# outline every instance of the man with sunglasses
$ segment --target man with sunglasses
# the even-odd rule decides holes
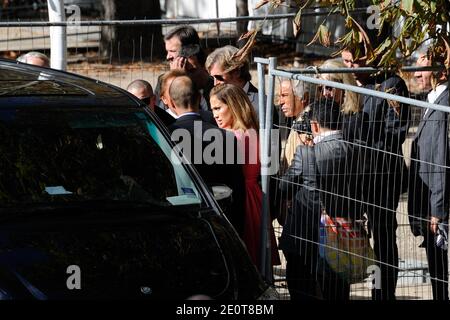
[[[247,59],[243,60],[234,59],[234,55],[238,52],[239,49],[230,45],[225,46],[215,50],[207,57],[205,66],[209,73],[214,79],[214,85],[226,83],[233,84],[243,89],[247,94],[257,114],[259,113],[259,105],[258,90],[251,82],[251,76],[249,70],[249,63]]]
[[[450,146],[448,134],[449,122],[449,115],[445,112],[428,108],[423,110],[421,119],[411,144],[411,157],[409,177],[408,210],[411,230],[414,236],[423,236],[423,243],[419,246],[425,248],[431,280],[433,299],[440,301],[448,301],[449,297],[448,288],[448,248],[444,245],[448,235],[448,229],[450,182]],[[427,93],[426,101],[433,104],[449,106],[449,98],[448,73],[446,69],[434,71],[418,71],[414,73],[419,89]],[[433,65],[444,67],[445,63],[445,57],[439,55],[432,57],[426,46],[420,53],[415,64],[420,67],[427,67]]]
[[[171,125],[176,119],[164,110],[158,107],[155,107],[156,97],[154,93],[153,94],[153,89],[150,83],[144,80],[139,79],[135,80],[128,85],[127,90],[129,92],[135,96],[145,104],[150,109],[155,112],[159,119],[167,126]]]

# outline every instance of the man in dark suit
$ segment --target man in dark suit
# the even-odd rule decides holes
[[[348,162],[351,146],[344,141],[339,123],[340,109],[332,100],[319,100],[312,105],[311,128],[314,139],[315,146],[299,145],[294,156],[293,162],[282,179],[281,188],[285,193],[294,190],[295,198],[295,203],[283,229],[280,245],[284,252],[287,260],[287,280],[291,298],[296,299],[312,299],[323,298],[327,300],[349,300],[350,285],[330,270],[318,268],[318,248],[320,224],[320,219],[323,209],[332,217],[337,216],[354,216],[358,213],[352,212],[354,207],[349,197],[348,174],[355,174],[349,166]]]
[[[167,108],[166,113],[170,114],[175,118],[179,117],[174,113],[171,103],[170,95],[169,93],[169,89],[173,80],[178,77],[183,76],[190,76],[184,71],[179,69],[175,69],[167,72],[161,75],[159,80],[160,82],[160,98],[161,100]],[[199,113],[202,119],[203,120],[215,126],[218,126],[211,111],[207,110],[199,109],[198,113]],[[156,108],[159,109],[164,111],[164,109]]]
[[[244,223],[245,185],[242,167],[238,160],[240,157],[237,150],[237,142],[233,133],[223,130],[204,120],[199,113],[199,106],[200,94],[192,80],[186,74],[175,78],[170,85],[169,92],[171,102],[169,106],[178,117],[169,128],[172,134],[172,139],[180,148],[188,162],[193,164],[205,182],[209,185],[216,185],[225,184],[233,190],[233,201],[230,208],[226,214],[238,233],[242,236]]]
[[[396,213],[401,193],[406,191],[407,185],[407,168],[403,156],[402,145],[405,140],[409,127],[410,110],[408,105],[401,104],[372,96],[363,95],[363,111],[367,117],[366,142],[367,148],[362,148],[367,170],[362,177],[361,182],[364,188],[363,199],[368,204],[366,209],[374,243],[374,249],[381,271],[381,289],[372,289],[372,300],[394,300],[398,273],[398,249],[396,241],[396,232],[397,226]],[[365,88],[408,97],[409,93],[404,80],[396,74],[384,73],[377,75],[372,75],[365,73],[354,73],[355,77],[359,85]],[[347,66],[356,68],[367,66],[364,60],[353,61],[353,55],[350,51],[346,51],[343,61]]]
[[[408,207],[411,228],[414,235],[424,237],[423,245],[426,250],[434,300],[448,300],[448,265],[447,250],[437,245],[436,238],[440,232],[448,231],[450,155],[450,149],[448,135],[448,113],[427,108],[424,112],[413,140],[411,151],[411,161],[409,182]],[[449,106],[448,75],[445,70],[436,72],[424,71],[414,73],[420,88],[425,91],[432,89],[432,81],[435,81],[435,88],[429,93],[427,98],[428,102],[441,105]],[[417,61],[417,66],[427,66],[431,65],[427,54],[421,54]],[[444,61],[436,61],[439,66]]]

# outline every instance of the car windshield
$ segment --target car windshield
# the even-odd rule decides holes
[[[62,203],[86,201],[122,201],[143,202],[167,206],[202,204],[201,195],[183,165],[172,160],[171,147],[149,116],[143,111],[113,108],[109,109],[66,109],[18,108],[18,109],[0,109],[0,207],[6,208],[20,205]]]

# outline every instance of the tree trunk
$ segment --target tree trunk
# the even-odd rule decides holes
[[[248,4],[248,0],[236,0],[236,8],[237,16],[247,16],[249,15]],[[247,32],[247,29],[248,21],[238,21],[237,24],[237,32],[239,36],[242,34]]]
[[[141,59],[145,61],[150,61],[156,58],[164,57],[164,49],[161,25],[152,25],[138,26],[122,25],[120,26],[110,26],[102,27],[102,34],[100,50],[101,56],[119,62],[140,61]],[[160,19],[161,15],[160,0],[102,0],[105,20],[130,20],[153,19]]]

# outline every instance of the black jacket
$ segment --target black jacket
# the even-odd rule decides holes
[[[448,113],[429,109],[420,122],[412,143],[411,150],[411,161],[409,182],[408,207],[411,228],[414,235],[425,235],[427,226],[426,222],[418,218],[429,219],[430,215],[443,219],[448,218],[449,202],[449,184],[450,148],[448,134],[449,122],[449,117]],[[449,87],[436,99],[435,104],[444,105],[449,105]]]
[[[308,247],[307,242],[317,242],[319,238],[320,222],[320,217],[323,209],[331,216],[359,218],[361,213],[357,201],[354,201],[355,197],[354,190],[350,184],[349,175],[357,175],[356,168],[348,162],[351,155],[351,146],[343,138],[340,132],[325,137],[313,147],[300,145],[297,149],[292,163],[283,177],[280,186],[285,193],[295,195],[295,202],[285,224],[280,244],[283,250],[295,252],[301,251]]]
[[[362,184],[365,191],[364,197],[366,202],[375,205],[373,206],[369,205],[369,210],[374,211],[379,211],[378,207],[388,208],[387,210],[396,210],[400,194],[406,191],[407,185],[408,170],[403,157],[402,145],[406,138],[409,127],[410,111],[410,105],[400,104],[399,115],[395,112],[394,108],[390,106],[388,100],[369,96],[364,96],[364,101],[363,112],[367,114],[368,118],[367,127],[367,140],[366,145],[369,147],[361,150],[364,152],[366,174],[362,179]],[[394,74],[383,74],[371,80],[371,83],[365,85],[366,88],[403,96],[408,97],[409,93],[404,80]]]
[[[178,143],[189,163],[192,163],[205,182],[210,186],[220,184],[225,184],[233,190],[233,203],[230,212],[226,212],[227,216],[235,227],[239,234],[242,235],[244,223],[245,193],[245,182],[242,169],[242,165],[238,163],[237,141],[233,133],[223,130],[208,122],[203,120],[200,114],[190,114],[178,118],[169,128],[173,140],[179,135],[189,140],[185,141],[181,139],[173,142]],[[214,136],[213,141],[208,141],[207,134]],[[211,156],[212,159],[206,159],[204,155]]]

